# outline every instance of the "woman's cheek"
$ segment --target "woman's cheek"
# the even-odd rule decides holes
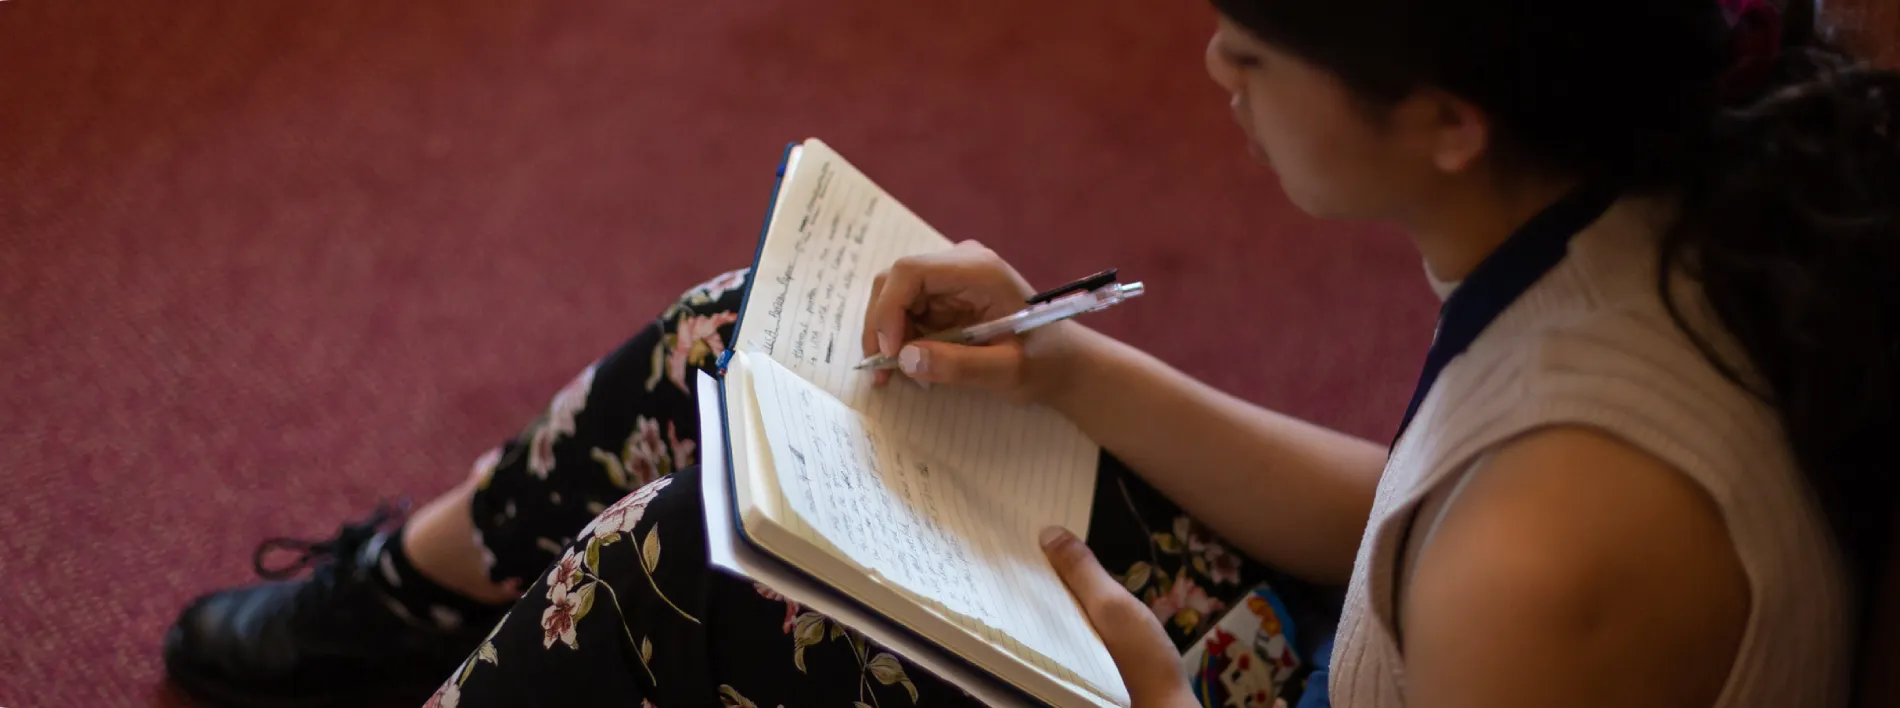
[[[1268,125],[1260,127],[1251,149],[1255,157],[1274,172],[1290,200],[1303,209],[1311,212],[1322,189],[1324,164],[1315,164],[1323,160],[1314,151],[1315,145],[1310,141]]]

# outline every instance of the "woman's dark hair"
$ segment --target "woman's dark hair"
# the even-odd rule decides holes
[[[1660,290],[1673,318],[1721,371],[1773,405],[1803,471],[1827,516],[1864,601],[1886,547],[1900,472],[1892,457],[1900,432],[1896,398],[1900,396],[1900,75],[1857,62],[1817,32],[1812,0],[1794,0],[1777,15],[1770,6],[1713,0],[1433,0],[1213,0],[1222,13],[1264,40],[1336,73],[1363,100],[1375,108],[1429,85],[1473,102],[1489,115],[1501,156],[1554,173],[1618,181],[1631,190],[1668,193],[1680,199],[1680,220],[1661,242]],[[1695,280],[1746,360],[1726,360],[1703,334],[1690,329],[1672,293],[1672,276]]]

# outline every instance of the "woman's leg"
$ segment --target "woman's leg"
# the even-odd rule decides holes
[[[768,588],[712,571],[705,566],[704,524],[694,463],[698,434],[691,376],[729,341],[741,281],[730,281],[727,295],[690,294],[660,319],[672,323],[655,338],[644,333],[576,379],[541,419],[478,466],[470,516],[489,584],[527,588],[518,605],[450,676],[435,699],[437,705],[540,705],[555,702],[678,705],[844,705],[858,700],[879,707],[910,705],[927,693],[935,704],[954,704],[964,697],[849,630],[786,601]]]
[[[520,596],[519,587],[511,583],[498,583],[491,578],[476,534],[471,511],[480,477],[473,476],[449,492],[433,500],[415,513],[404,526],[401,536],[402,549],[421,575],[449,590],[483,602],[500,605],[511,603]],[[478,476],[485,468],[478,465]]]
[[[645,484],[696,464],[699,414],[693,393],[699,371],[710,369],[731,340],[746,282],[746,272],[735,270],[689,291],[633,338],[575,378],[556,397],[545,414],[477,465],[469,513],[475,550],[491,583],[512,588],[526,588],[571,544],[581,529],[608,507]]]
[[[420,700],[479,643],[489,627],[590,519],[634,488],[692,462],[697,416],[687,389],[693,369],[710,364],[729,339],[745,276],[735,271],[694,288],[615,352],[581,373],[518,435],[478,459],[467,481],[427,504],[401,525],[387,508],[365,522],[345,524],[335,537],[318,541],[275,539],[259,547],[259,573],[274,582],[221,590],[196,599],[182,613],[164,642],[167,671],[184,689],[223,704],[262,706],[353,705],[380,698]],[[266,568],[274,548],[297,553],[288,567]],[[307,567],[312,573],[295,581],[284,581]]]

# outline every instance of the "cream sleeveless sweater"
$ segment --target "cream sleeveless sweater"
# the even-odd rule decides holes
[[[1752,591],[1746,631],[1717,706],[1836,706],[1845,703],[1852,632],[1843,567],[1818,506],[1806,488],[1772,410],[1721,376],[1671,321],[1655,291],[1656,237],[1668,222],[1667,208],[1627,197],[1572,240],[1567,257],[1503,312],[1464,353],[1448,364],[1392,453],[1378,486],[1372,513],[1355,562],[1333,656],[1330,697],[1337,708],[1404,706],[1405,664],[1391,632],[1401,544],[1408,524],[1418,525],[1409,542],[1416,549],[1436,520],[1437,509],[1484,454],[1518,434],[1545,426],[1569,424],[1604,430],[1669,463],[1706,490],[1722,512]],[[1706,312],[1687,312],[1698,332],[1719,332]]]

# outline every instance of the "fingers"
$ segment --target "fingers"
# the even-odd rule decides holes
[[[1106,616],[1119,611],[1114,605],[1120,604],[1121,597],[1134,598],[1102,567],[1093,554],[1082,541],[1064,529],[1053,527],[1044,531],[1040,539],[1046,554],[1059,575],[1081,603],[1084,609],[1097,624],[1120,625],[1120,621],[1103,623],[1101,619],[1126,619]]]
[[[869,357],[881,352],[873,320],[867,316],[864,322],[861,342],[864,356]],[[872,309],[876,308],[880,295],[883,292],[887,273],[881,272],[874,277],[869,300],[872,304]],[[874,386],[882,387],[887,384],[892,374],[889,370],[880,370],[873,372]]]
[[[922,269],[916,262],[915,257],[900,259],[874,282],[875,291],[866,318],[868,346],[873,347],[874,352],[888,357],[895,356],[909,331],[909,310],[913,302],[922,297]],[[874,385],[882,386],[887,384],[892,374],[888,369],[875,372]]]
[[[1083,608],[1119,669],[1135,705],[1170,705],[1176,703],[1185,690],[1185,681],[1180,668],[1180,655],[1153,613],[1108,573],[1082,541],[1064,529],[1053,527],[1044,531],[1040,540],[1051,563]]]
[[[865,319],[881,354],[896,357],[899,348],[911,334],[910,317],[919,311],[927,296],[955,293],[965,299],[1000,300],[1009,295],[1028,292],[1026,284],[993,252],[974,241],[964,241],[950,249],[900,258],[874,283],[874,293]]]
[[[923,296],[924,267],[916,256],[897,260],[885,275],[884,286],[867,314],[867,321],[871,324],[879,353],[887,357],[898,355],[897,348],[904,339],[909,327],[909,312],[912,304]]]
[[[918,334],[917,322],[944,318],[978,320],[1001,316],[1020,308],[1029,291],[1027,283],[994,253],[975,241],[963,241],[952,248],[898,259],[889,269],[874,279],[860,344],[867,353],[899,358],[901,349]],[[913,353],[913,361],[924,365],[905,368],[917,382],[985,386],[1003,392],[1020,377],[1021,347],[1013,344],[1008,347],[980,352],[929,349]],[[875,384],[885,385],[892,372],[877,372]]]
[[[861,337],[863,350],[863,355],[867,357],[879,353],[879,348],[876,338],[876,332],[873,321],[868,315],[865,320]],[[887,276],[887,272],[880,272],[875,277],[872,284],[869,300],[873,309],[879,301],[880,295],[883,291]]]
[[[910,333],[910,320],[912,307],[925,296],[925,276],[936,261],[943,260],[939,253],[901,258],[874,280],[871,301],[865,320],[864,344],[869,352],[894,358]],[[875,371],[874,385],[886,385],[892,374],[890,370]]]
[[[903,346],[899,353],[900,368],[907,376],[921,383],[951,385],[981,388],[1005,394],[1013,393],[1018,386],[1023,359],[1021,342],[1012,338],[981,346],[967,346],[941,342],[915,341]]]

